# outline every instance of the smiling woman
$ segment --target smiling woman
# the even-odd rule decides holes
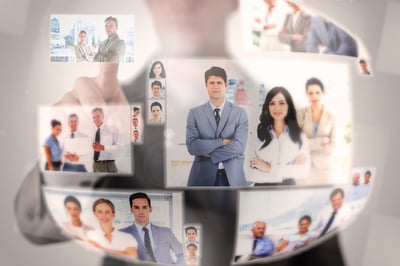
[[[95,216],[99,223],[99,229],[95,230],[89,232],[87,236],[89,243],[95,247],[115,254],[129,256],[137,258],[137,242],[135,238],[126,233],[118,231],[117,229],[113,227],[113,221],[115,217],[115,208],[113,203],[109,199],[100,198],[93,203],[93,212]]]
[[[258,139],[262,142],[260,147],[255,151],[255,155],[250,161],[250,166],[253,170],[248,178],[255,183],[255,186],[270,185],[278,184],[293,185],[297,184],[295,178],[307,177],[309,169],[309,150],[306,136],[301,131],[296,120],[296,112],[292,98],[289,92],[284,87],[275,87],[267,94],[260,117],[260,122],[257,128],[257,133]]]

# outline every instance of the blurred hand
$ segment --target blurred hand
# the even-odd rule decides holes
[[[250,161],[251,165],[252,168],[256,168],[260,170],[265,172],[269,172],[271,171],[271,167],[270,164],[269,164],[257,157],[253,157]]]
[[[296,157],[293,162],[293,165],[301,165],[305,163],[306,161],[306,157],[304,155],[300,155]]]
[[[76,80],[73,88],[62,97],[60,101],[55,104],[56,106],[67,105],[81,105],[85,106],[104,105],[124,105],[128,104],[127,100],[123,92],[117,77],[119,64],[117,63],[99,63],[99,74],[95,77],[81,77]]]

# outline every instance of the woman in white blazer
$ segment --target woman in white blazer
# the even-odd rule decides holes
[[[333,162],[332,156],[335,145],[335,117],[322,103],[325,92],[323,83],[318,78],[310,78],[306,83],[306,93],[310,104],[307,106],[297,111],[297,118],[300,127],[306,135],[310,146],[311,160],[310,179],[309,177],[308,182],[315,183],[329,183],[332,174]]]
[[[309,174],[310,157],[308,140],[304,133],[302,133],[296,120],[296,112],[291,95],[284,87],[275,87],[268,92],[260,117],[260,122],[257,128],[257,136],[260,142],[260,147],[255,151],[255,155],[250,161],[252,170],[248,179],[254,182],[254,186],[275,185],[295,185],[297,179],[307,178]]]

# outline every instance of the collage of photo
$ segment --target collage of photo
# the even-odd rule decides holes
[[[88,248],[130,260],[152,262],[156,264],[205,265],[211,253],[218,252],[213,245],[218,234],[211,225],[225,215],[236,218],[224,227],[233,241],[221,249],[233,265],[268,261],[278,257],[295,254],[314,246],[349,224],[365,207],[377,174],[374,166],[354,167],[354,94],[353,79],[371,75],[368,54],[357,37],[310,9],[300,7],[298,1],[268,0],[241,1],[245,37],[250,52],[238,60],[226,56],[204,57],[155,56],[147,59],[134,78],[121,82],[119,72],[135,67],[135,23],[133,15],[74,15],[56,14],[50,16],[50,62],[93,63],[79,66],[100,69],[96,77],[77,77],[73,89],[65,93],[55,105],[40,106],[38,113],[39,121],[37,146],[40,160],[39,167],[43,175],[45,203],[63,234]],[[194,215],[196,208],[203,210],[212,222],[206,224],[203,217]],[[216,206],[229,206],[222,210]]]

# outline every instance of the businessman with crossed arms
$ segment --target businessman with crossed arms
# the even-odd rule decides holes
[[[222,68],[214,66],[205,72],[205,83],[209,97],[209,101],[201,105],[190,110],[187,120],[186,137],[186,143],[189,153],[195,156],[190,173],[188,181],[188,186],[246,186],[247,184],[243,168],[244,156],[248,135],[248,118],[245,110],[229,102],[225,101],[225,92],[227,88],[227,76],[226,71]]]

